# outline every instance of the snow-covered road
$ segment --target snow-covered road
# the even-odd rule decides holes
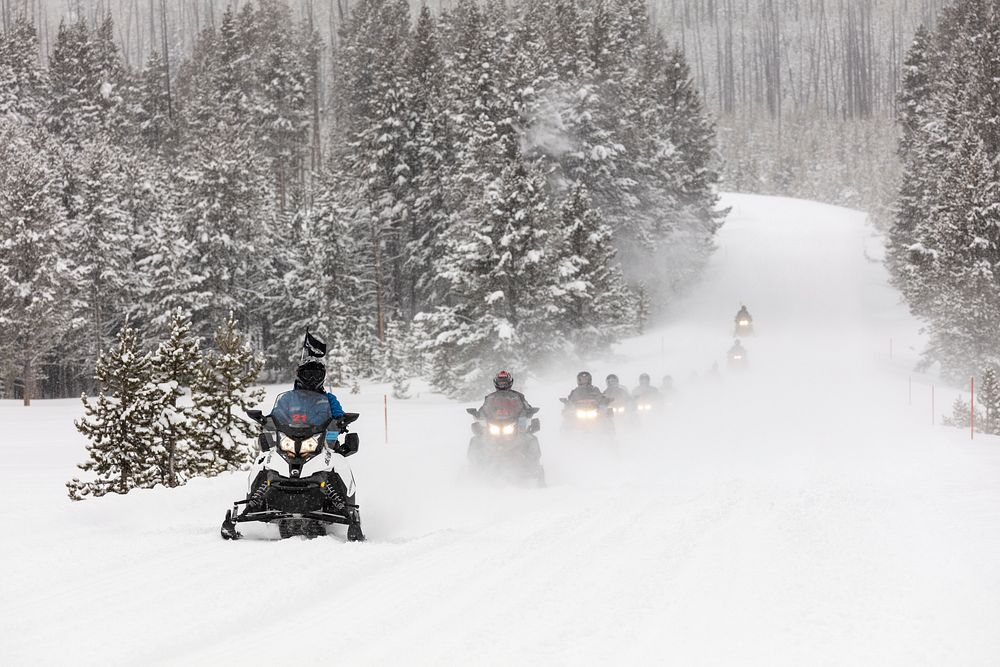
[[[640,372],[674,376],[682,397],[666,422],[623,437],[620,458],[576,449],[558,438],[558,395],[566,395],[577,369],[564,366],[524,386],[530,400],[543,407],[541,440],[551,488],[540,490],[479,488],[458,482],[469,426],[461,407],[429,394],[391,405],[390,444],[383,444],[380,387],[344,401],[361,412],[362,450],[353,461],[369,543],[348,545],[336,539],[222,542],[217,530],[225,509],[245,488],[242,474],[71,504],[63,487],[84,449],[70,422],[81,413],[78,401],[39,402],[30,409],[0,401],[0,522],[0,665],[262,664],[328,660],[346,664],[1000,665],[1000,440],[930,425],[928,378],[916,377],[910,406],[906,382],[920,345],[917,328],[886,281],[878,240],[858,213],[813,203],[731,194],[732,213],[719,237],[719,248],[701,282],[662,328],[620,346],[615,357],[590,366],[597,379],[614,370],[631,386]],[[746,341],[752,369],[741,376],[725,372],[733,315],[742,300],[752,309],[759,335]],[[939,413],[956,394],[938,387]],[[707,373],[717,360],[722,377]]]

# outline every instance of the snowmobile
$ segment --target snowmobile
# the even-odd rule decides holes
[[[730,350],[728,357],[728,368],[731,370],[741,371],[747,369],[747,359],[745,350],[741,348],[739,349]]]
[[[559,400],[564,404],[563,415],[563,432],[593,435],[610,435],[614,433],[613,410],[595,399],[588,398],[571,401],[566,397]]]
[[[236,525],[245,522],[276,523],[282,539],[298,535],[315,537],[327,534],[327,528],[334,524],[347,525],[347,541],[363,541],[359,509],[355,501],[356,484],[347,458],[359,450],[358,434],[348,432],[348,425],[358,419],[358,413],[349,413],[334,419],[326,394],[311,391],[293,390],[278,395],[270,415],[265,416],[259,410],[247,411],[247,415],[263,427],[259,437],[260,453],[255,459],[250,470],[247,498],[234,503],[233,509],[227,511],[221,529],[223,539],[238,539],[242,537]],[[336,434],[336,439],[327,440],[327,433]]]
[[[655,395],[646,395],[637,397],[632,400],[636,417],[643,418],[656,414],[662,411],[663,404],[662,397]]]
[[[540,408],[531,408],[519,415],[484,414],[479,408],[469,408],[465,411],[477,420],[472,425],[473,438],[469,446],[469,459],[474,471],[484,476],[517,484],[529,484],[539,487],[545,487],[545,474],[541,463],[525,456],[526,448],[532,445],[527,440],[540,430],[540,422],[535,416]],[[521,419],[530,419],[526,426]]]

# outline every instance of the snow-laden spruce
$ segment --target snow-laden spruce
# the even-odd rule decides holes
[[[136,330],[127,322],[120,328],[115,346],[100,355],[97,366],[97,379],[102,390],[96,400],[83,395],[86,416],[77,423],[77,428],[88,440],[88,460],[78,467],[90,475],[72,480],[66,485],[73,500],[159,485],[175,487],[197,476],[213,476],[222,472],[244,468],[249,462],[257,428],[240,415],[262,402],[263,390],[253,387],[261,367],[232,314],[214,335],[212,349],[203,350],[201,340],[193,334],[189,317],[174,312],[166,339],[152,352],[143,352],[138,343]]]
[[[996,93],[1000,70],[1000,6],[988,0],[962,0],[944,12],[935,31],[919,30],[905,62],[904,88],[900,98],[900,122],[904,133],[899,144],[905,170],[896,219],[891,232],[890,267],[913,312],[927,322],[930,339],[924,363],[939,362],[944,372],[952,378],[964,378],[1000,364],[1000,166],[1000,96]]]

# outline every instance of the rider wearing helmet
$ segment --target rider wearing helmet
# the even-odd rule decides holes
[[[668,375],[664,375],[661,391],[663,395],[668,401],[673,398],[676,393],[676,388],[674,384],[672,376]]]
[[[336,419],[344,416],[344,411],[336,396],[332,393],[325,391],[324,385],[326,369],[323,363],[315,359],[311,359],[297,366],[293,389],[323,393],[327,396],[330,406],[332,416]],[[327,441],[336,440],[338,435],[335,431],[327,431]]]
[[[480,413],[490,413],[503,416],[512,415],[519,415],[528,411],[532,407],[526,400],[523,394],[512,389],[514,381],[512,374],[505,370],[500,370],[493,379],[493,383],[496,390],[484,398],[484,404],[480,409]]]
[[[577,387],[572,390],[567,400],[568,404],[584,400],[595,400],[601,405],[606,405],[611,400],[603,394],[600,389],[593,385],[591,372],[586,371],[582,371],[577,374]]]
[[[603,393],[611,402],[613,408],[627,408],[631,401],[631,396],[627,389],[621,386],[618,376],[614,374],[609,374],[606,379],[606,388]]]
[[[528,411],[533,408],[526,400],[523,394],[512,389],[514,381],[512,374],[505,370],[500,370],[493,379],[493,383],[496,390],[485,397],[483,405],[478,412],[480,417],[491,418],[507,418],[516,417],[518,424],[523,435],[524,448],[523,452],[528,462],[538,462],[541,456],[540,445],[535,435],[527,430],[529,422]],[[470,441],[469,454],[470,458],[474,458],[478,453],[482,442],[478,435]]]
[[[650,383],[650,376],[646,373],[642,373],[639,378],[639,386],[633,392],[634,399],[639,400],[643,399],[646,401],[659,401],[661,397],[660,391]]]

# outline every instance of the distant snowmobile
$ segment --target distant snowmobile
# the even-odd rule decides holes
[[[739,340],[736,340],[733,346],[728,353],[728,368],[732,370],[745,370],[747,367],[747,354],[745,348],[743,348]]]
[[[746,336],[753,335],[753,321],[751,316],[745,305],[743,305],[735,317],[735,327],[734,336]]]
[[[614,431],[613,409],[608,406],[609,400],[600,395],[600,399],[585,397],[574,400],[567,398],[561,398],[560,401],[564,404],[563,415],[563,432],[590,436],[613,435]]]
[[[248,411],[248,415],[264,427],[259,439],[261,452],[254,461],[250,471],[248,492],[245,500],[235,502],[233,509],[227,511],[221,530],[223,539],[238,539],[242,537],[235,524],[246,522],[276,523],[282,538],[298,535],[313,537],[324,535],[331,524],[346,525],[348,541],[364,541],[358,506],[355,502],[356,481],[346,458],[359,450],[358,434],[348,432],[348,425],[358,419],[358,413],[347,413],[339,419],[333,418],[329,401],[323,393],[294,389],[279,395],[270,414],[265,417],[259,410]],[[327,432],[338,433],[338,439],[327,442]]]
[[[532,407],[523,412],[500,413],[487,409],[468,408],[466,412],[477,420],[472,425],[473,437],[469,446],[469,460],[474,472],[490,478],[517,484],[528,484],[539,487],[545,487],[544,469],[539,461],[540,453],[535,435],[540,429],[540,422],[535,416],[540,409]]]

